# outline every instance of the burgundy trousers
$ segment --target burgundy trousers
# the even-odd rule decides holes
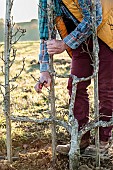
[[[112,116],[113,108],[113,51],[103,42],[99,39],[99,49],[100,47],[99,54],[99,103],[99,111],[101,115],[103,115],[99,118],[104,121],[109,121]],[[88,80],[88,81],[78,83],[77,89],[77,93],[74,105],[74,115],[75,117],[78,121],[79,125],[79,129],[87,123],[89,119],[89,100],[87,91],[87,87],[90,85],[91,81],[92,80]],[[91,59],[89,55],[86,51],[87,49],[85,43],[83,43],[75,50],[73,50],[72,64],[71,67],[71,74],[75,75],[80,78],[81,77],[87,77],[91,75],[92,75],[93,71],[92,63]],[[111,131],[113,127],[100,127],[100,141],[108,141],[111,136]],[[68,85],[69,94],[71,97],[72,89],[72,80],[73,79],[69,78]],[[91,38],[89,38],[88,41],[88,47],[91,52],[93,47]],[[88,139],[91,133],[87,132],[83,137],[83,139]]]

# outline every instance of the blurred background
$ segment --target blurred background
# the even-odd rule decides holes
[[[35,1],[29,0],[14,0],[14,2],[12,10],[13,21],[14,21],[16,25],[15,26],[15,30],[18,27],[20,27],[27,30],[25,36],[21,37],[20,41],[35,41],[39,40],[38,27],[38,0],[33,0]],[[0,42],[3,42],[4,38],[4,28],[5,12],[6,0],[0,0]]]

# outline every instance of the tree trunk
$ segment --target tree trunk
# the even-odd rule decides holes
[[[6,135],[7,151],[7,158],[10,163],[12,160],[12,149],[11,132],[11,128],[10,111],[10,92],[9,75],[9,64],[11,45],[10,41],[11,27],[10,15],[11,13],[11,0],[6,0],[6,9],[5,26],[5,45],[4,49],[5,57],[4,62],[5,60],[5,87],[4,104],[4,113],[6,117]]]
[[[78,133],[78,123],[77,119],[75,119],[73,111],[74,107],[75,97],[76,99],[76,94],[78,79],[76,76],[73,76],[72,90],[71,99],[69,107],[69,122],[72,128],[71,131],[71,145],[69,153],[69,169],[72,170],[77,170],[79,166],[79,158],[80,154],[79,151],[80,149],[79,148]]]
[[[54,85],[55,87],[54,73],[53,58],[53,56],[52,55],[48,56],[50,57],[49,62],[50,71],[51,79],[50,93],[50,97],[51,111],[51,115],[53,119],[53,122],[51,126],[52,132],[52,161],[54,169],[55,169],[56,159],[56,125],[54,120],[56,119],[56,115],[55,100],[55,92]],[[47,0],[48,8],[49,6],[48,17],[48,22],[49,36],[49,40],[53,39],[54,38],[55,40],[56,36],[56,31],[54,29],[54,20],[55,18],[53,9],[52,4],[53,6],[53,1],[51,0]]]

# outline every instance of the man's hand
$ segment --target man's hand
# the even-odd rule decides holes
[[[64,42],[63,40],[58,40],[52,39],[54,40],[48,40],[47,43],[47,50],[48,54],[53,54],[51,55],[58,54],[59,54],[65,51],[68,47]]]
[[[35,87],[34,87],[37,93],[41,93],[42,89],[43,86],[48,87],[50,86],[51,82],[51,78],[49,72],[48,71],[46,72],[41,72],[40,74],[40,78],[38,82],[36,83]]]

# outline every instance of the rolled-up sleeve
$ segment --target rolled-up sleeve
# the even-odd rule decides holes
[[[81,13],[82,11],[83,18],[82,22],[78,24],[78,25],[75,29],[75,30],[71,32],[68,36],[66,36],[63,40],[70,48],[75,49],[83,42],[92,34],[92,19],[91,15],[92,9],[92,1],[90,0],[78,0],[81,10],[82,9]],[[96,23],[97,27],[99,26],[102,21],[102,8],[100,0],[97,0],[96,3]]]
[[[40,72],[47,71],[49,68],[49,54],[47,52],[47,48],[45,40],[41,40],[40,45],[40,51],[39,58],[40,68]]]

